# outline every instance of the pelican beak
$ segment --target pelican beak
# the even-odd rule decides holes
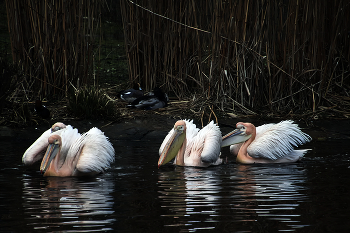
[[[45,173],[51,162],[55,157],[59,151],[59,145],[55,143],[51,144],[49,144],[49,145],[42,160],[42,162],[40,168],[41,173]]]
[[[229,146],[234,144],[238,144],[247,141],[251,136],[252,135],[247,135],[244,127],[240,127],[222,137],[222,142],[221,147],[224,147]]]
[[[175,158],[183,143],[185,138],[185,133],[182,127],[176,127],[178,128],[174,128],[174,132],[167,143],[166,144],[163,150],[160,155],[160,157],[158,163],[158,168],[162,165],[163,165],[169,162],[174,158]]]

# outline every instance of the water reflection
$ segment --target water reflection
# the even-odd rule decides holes
[[[284,164],[282,165],[249,166],[243,165],[237,165],[236,169],[236,173],[230,176],[230,179],[237,182],[234,191],[231,193],[232,197],[239,198],[235,201],[241,204],[237,208],[247,212],[245,221],[255,221],[260,217],[265,217],[270,220],[277,220],[281,222],[291,222],[296,223],[300,222],[301,215],[296,210],[300,203],[309,199],[304,192],[305,188],[303,184],[306,178],[306,174],[304,169],[296,164]],[[245,205],[242,205],[242,201]]]
[[[36,179],[32,177],[27,178],[23,177],[23,206],[27,225],[31,225],[35,230],[42,229],[46,231],[56,230],[57,231],[70,231],[79,232],[79,228],[84,231],[109,230],[114,220],[110,215],[114,213],[113,208],[113,199],[110,194],[114,189],[114,184],[110,180],[102,178],[91,178],[91,180],[83,180],[73,177],[53,177]]]
[[[271,222],[278,225],[280,230],[291,231],[304,227],[302,223],[302,211],[298,208],[301,202],[308,200],[303,183],[306,177],[305,170],[299,164],[254,166],[233,164],[205,169],[186,167],[177,167],[170,171],[159,171],[159,196],[162,208],[167,209],[166,214],[162,215],[165,221],[165,226],[170,228],[175,227],[185,231],[195,231],[199,229],[223,229],[233,231],[241,231],[253,232],[262,229],[261,222]]]

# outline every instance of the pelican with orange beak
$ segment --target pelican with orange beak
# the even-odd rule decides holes
[[[44,154],[49,143],[48,144],[48,139],[51,135],[55,134],[59,134],[63,131],[60,130],[63,130],[67,128],[72,128],[69,124],[67,127],[64,123],[58,122],[51,127],[51,128],[47,130],[29,147],[25,152],[22,157],[22,161],[24,165],[31,165],[40,160],[43,158]]]
[[[174,164],[181,166],[186,166],[207,167],[211,165],[218,165],[222,163],[222,159],[220,157],[220,151],[222,138],[220,129],[213,121],[200,130],[195,125],[192,120],[180,120],[175,123],[174,127],[165,138],[159,150],[160,157],[158,163],[158,168],[175,158]]]
[[[92,176],[103,172],[110,167],[110,165],[114,160],[114,148],[102,131],[94,127],[84,134],[80,135],[76,129],[66,129],[59,135],[51,135],[48,140],[49,145],[48,146],[44,157],[42,161],[40,169],[44,176],[59,176],[63,177],[68,176]]]
[[[304,156],[308,149],[296,150],[293,148],[299,146],[311,141],[311,137],[307,134],[301,131],[301,130],[297,124],[290,120],[286,120],[276,124],[272,123],[256,127],[253,124],[240,122],[235,125],[237,129],[228,134],[223,137],[222,147],[231,145],[230,148],[231,153],[237,156],[237,162],[246,164],[259,163],[282,163],[295,162],[299,160]],[[234,142],[236,135],[243,135],[251,137],[246,142],[237,144]]]

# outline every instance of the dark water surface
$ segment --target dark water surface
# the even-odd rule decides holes
[[[33,169],[22,166],[21,159],[23,152],[46,128],[35,129],[29,128],[16,131],[9,137],[2,137],[0,144],[0,211],[1,217],[0,228],[2,232],[87,232],[104,231],[129,232],[350,232],[350,146],[349,131],[343,128],[331,129],[331,134],[321,127],[305,130],[315,139],[304,147],[312,149],[301,163],[274,165],[238,165],[225,148],[222,155],[227,158],[227,163],[219,166],[206,168],[176,167],[169,164],[158,170],[157,166],[159,146],[174,120],[163,130],[138,127],[132,125],[124,126],[109,126],[103,129],[110,138],[116,150],[116,161],[108,172],[93,178],[78,178],[42,177],[37,167]],[[30,131],[32,136],[21,136],[24,131]]]

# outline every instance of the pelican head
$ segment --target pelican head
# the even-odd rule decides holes
[[[56,156],[59,153],[60,149],[61,141],[61,137],[58,135],[51,135],[48,140],[49,144],[46,151],[40,167],[40,169],[41,173],[45,173],[46,171],[49,167],[51,162]]]
[[[54,124],[51,128],[51,133],[55,132],[62,129],[66,128],[66,125],[64,123],[58,122]]]
[[[185,121],[181,120],[175,123],[172,135],[171,136],[167,142],[163,150],[160,155],[160,157],[158,163],[158,168],[162,165],[167,163],[176,157],[185,140],[186,136],[186,125]]]
[[[221,147],[224,147],[229,146],[234,144],[238,144],[246,141],[251,137],[250,126],[253,124],[240,122],[236,124],[236,129],[222,137],[222,143]],[[251,125],[246,125],[249,124]]]
[[[29,147],[25,152],[22,157],[22,160],[23,164],[27,165],[31,165],[38,161],[42,159],[46,149],[47,149],[48,143],[48,138],[53,134],[61,134],[64,130],[62,129],[71,128],[71,126],[67,126],[63,123],[59,122],[56,122],[51,128],[47,130]]]

